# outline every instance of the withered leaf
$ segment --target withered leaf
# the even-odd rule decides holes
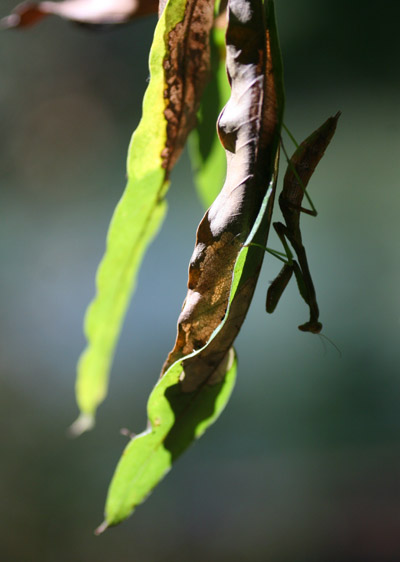
[[[167,104],[164,114],[168,122],[166,146],[162,153],[163,161],[163,167],[169,172],[176,162],[182,151],[189,133],[196,124],[196,114],[199,107],[203,90],[209,76],[210,66],[210,54],[209,35],[213,24],[214,10],[214,0],[189,0],[186,6],[184,18],[170,33],[168,38],[169,48],[169,56],[163,61],[165,76],[167,86],[164,93]]]
[[[264,7],[261,0],[231,0],[229,4],[229,20],[227,34],[227,70],[232,89],[231,98],[221,113],[218,124],[218,131],[227,156],[227,178],[219,195],[206,213],[198,228],[195,248],[189,266],[188,292],[178,322],[178,332],[176,342],[165,363],[162,372],[166,372],[173,363],[197,350],[204,349],[185,361],[183,388],[188,391],[195,389],[211,376],[229,350],[245,318],[255,287],[263,257],[262,252],[249,247],[248,258],[253,259],[257,254],[256,263],[248,277],[241,282],[222,328],[209,345],[206,345],[213,333],[222,324],[227,311],[235,263],[255,223],[274,174],[283,108],[283,88],[281,82],[281,64],[274,24],[273,3],[268,1]],[[267,236],[273,201],[271,192],[266,212],[266,220],[261,236],[264,242]]]
[[[49,15],[55,15],[74,22],[82,24],[100,25],[111,24],[122,24],[141,16],[157,13],[158,9],[158,0],[65,0],[61,2],[46,1],[40,2],[24,2],[16,6],[16,7],[10,15],[0,20],[0,27],[4,29],[19,28],[29,27]]]

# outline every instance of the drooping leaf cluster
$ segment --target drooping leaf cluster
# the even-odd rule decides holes
[[[228,401],[235,383],[236,361],[233,343],[248,312],[263,261],[272,214],[277,178],[284,105],[283,75],[273,0],[231,0],[227,3],[210,0],[103,0],[65,0],[61,2],[31,2],[22,4],[0,22],[3,28],[28,27],[51,13],[84,25],[120,24],[158,11],[159,17],[150,54],[150,81],[144,98],[142,119],[132,138],[128,156],[128,183],[113,216],[108,233],[106,251],[98,270],[96,281],[96,295],[87,312],[85,322],[87,346],[79,361],[76,389],[80,415],[72,429],[77,434],[93,426],[97,408],[106,396],[110,371],[117,342],[145,251],[161,226],[166,210],[165,196],[169,186],[170,173],[191,134],[190,149],[199,194],[207,209],[197,229],[195,247],[189,265],[188,291],[179,317],[175,344],[165,360],[159,381],[148,399],[148,428],[129,442],[119,462],[110,486],[106,506],[106,517],[98,532],[125,519],[167,473],[178,456],[216,420]],[[322,145],[316,131],[298,150],[290,161],[280,201],[286,224],[274,223],[285,249],[286,265],[268,292],[267,310],[272,311],[294,271],[302,295],[310,309],[309,331],[319,331],[318,312],[315,293],[301,240],[299,216],[306,185],[334,132],[333,120]],[[299,264],[293,258],[288,241],[296,254]]]
[[[232,345],[245,317],[253,295],[265,252],[251,242],[266,243],[272,210],[283,103],[282,71],[272,3],[248,2],[249,10],[243,10],[243,2],[238,0],[229,4],[229,21],[226,39],[226,63],[232,94],[218,121],[218,132],[227,157],[227,176],[221,191],[203,218],[197,230],[196,244],[189,266],[188,292],[178,322],[178,333],[175,345],[164,365],[161,379],[150,397],[148,407],[149,425],[145,433],[134,438],[124,451],[110,487],[106,508],[106,525],[115,524],[128,515],[170,468],[173,461],[217,416],[225,405],[232,389],[235,370]]]

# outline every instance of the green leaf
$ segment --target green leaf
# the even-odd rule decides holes
[[[226,174],[226,161],[225,152],[219,140],[216,129],[216,123],[219,113],[229,98],[230,90],[225,63],[225,29],[214,28],[210,36],[211,54],[211,79],[205,88],[199,112],[197,125],[189,137],[189,152],[194,172],[195,185],[200,198],[207,209],[217,196]]]
[[[148,495],[170,470],[173,463],[195,439],[200,438],[209,426],[216,421],[228,402],[235,384],[237,363],[234,350],[231,348],[220,363],[196,389],[191,392],[183,391],[181,382],[185,373],[187,363],[196,359],[204,350],[197,351],[172,365],[159,381],[151,393],[148,403],[148,429],[133,438],[124,450],[117,466],[109,488],[105,511],[106,518],[96,531],[96,535],[104,532],[108,527],[118,524],[132,514],[135,508],[146,499]],[[267,192],[253,229],[235,264],[233,279],[227,314],[224,320],[211,337],[206,348],[218,337],[227,321],[232,303],[254,275],[258,276],[260,259],[263,255],[258,248],[248,244],[264,235],[266,223],[266,212],[273,194],[273,184]]]
[[[142,119],[132,138],[128,158],[128,184],[112,218],[108,235],[106,252],[98,270],[96,282],[97,293],[87,312],[85,322],[85,333],[88,344],[79,361],[76,388],[77,400],[81,414],[71,429],[74,434],[79,433],[93,426],[96,408],[106,396],[110,369],[117,341],[145,250],[159,229],[166,211],[164,197],[169,185],[168,175],[180,155],[188,134],[194,125],[202,91],[208,75],[209,53],[209,33],[213,20],[213,0],[176,0],[167,4],[157,25],[150,55],[150,82],[144,98]],[[192,19],[201,27],[201,32],[192,29]]]
[[[125,519],[165,475],[178,455],[216,419],[228,400],[233,384],[232,345],[244,320],[253,295],[264,255],[259,245],[265,245],[270,225],[278,163],[278,150],[284,103],[280,53],[276,33],[272,1],[263,4],[260,0],[231,0],[227,45],[227,66],[232,82],[232,94],[219,121],[219,131],[228,159],[227,177],[223,189],[199,225],[195,249],[189,267],[189,288],[178,324],[177,340],[164,365],[161,378],[150,396],[148,410],[148,429],[129,444],[122,456],[112,480],[106,504],[106,519],[98,532]]]
[[[180,383],[182,364],[178,361],[161,379],[150,396],[148,404],[149,429],[133,439],[124,450],[111,484],[106,505],[106,522],[98,528],[98,533],[104,531],[108,526],[117,524],[128,516],[138,504],[142,502],[156,485],[165,475],[179,455],[217,419],[228,401],[234,386],[236,374],[236,360],[232,349],[223,367],[226,372],[222,380],[212,385],[207,383],[192,393],[182,393]]]

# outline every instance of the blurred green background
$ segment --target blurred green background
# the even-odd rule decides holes
[[[175,561],[366,562],[400,561],[400,348],[399,167],[400,144],[398,2],[326,0],[276,1],[285,69],[287,93],[286,123],[300,141],[340,108],[342,114],[337,133],[309,188],[320,215],[301,219],[326,334],[341,348],[342,358],[329,343],[323,346],[319,338],[296,329],[308,316],[293,281],[273,316],[265,315],[265,290],[280,268],[279,262],[267,255],[254,302],[237,342],[239,361],[238,383],[230,403],[217,424],[179,460],[172,472],[128,522],[96,539],[92,531],[101,520],[107,486],[126,439],[118,434],[122,426],[139,433],[146,425],[146,399],[157,379],[163,360],[174,343],[176,320],[186,291],[187,265],[194,243],[195,229],[203,213],[193,188],[187,154],[182,157],[174,173],[167,222],[147,255],[117,353],[107,401],[100,407],[96,429],[77,440],[66,439],[66,429],[77,415],[73,392],[76,361],[83,347],[82,317],[93,294],[95,270],[103,252],[108,222],[125,184],[125,159],[130,136],[140,117],[141,99],[148,80],[147,56],[156,19],[151,17],[115,31],[92,33],[51,18],[24,32],[3,32],[0,36],[0,255],[1,263],[0,416],[2,427],[0,474],[1,499],[0,558],[5,561],[171,562]],[[8,14],[16,1],[2,0],[0,16]],[[279,249],[277,238],[271,236],[270,245]]]

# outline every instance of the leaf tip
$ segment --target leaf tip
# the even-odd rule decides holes
[[[15,14],[11,14],[11,15],[4,17],[0,20],[0,30],[4,30],[11,29],[19,26],[20,18]]]
[[[107,521],[105,520],[94,530],[94,534],[97,536],[101,535],[102,534],[107,530],[108,526],[109,526]]]
[[[81,413],[79,416],[68,429],[67,432],[70,437],[77,437],[85,432],[90,430],[94,427],[95,423],[95,419],[93,415],[85,413]]]

